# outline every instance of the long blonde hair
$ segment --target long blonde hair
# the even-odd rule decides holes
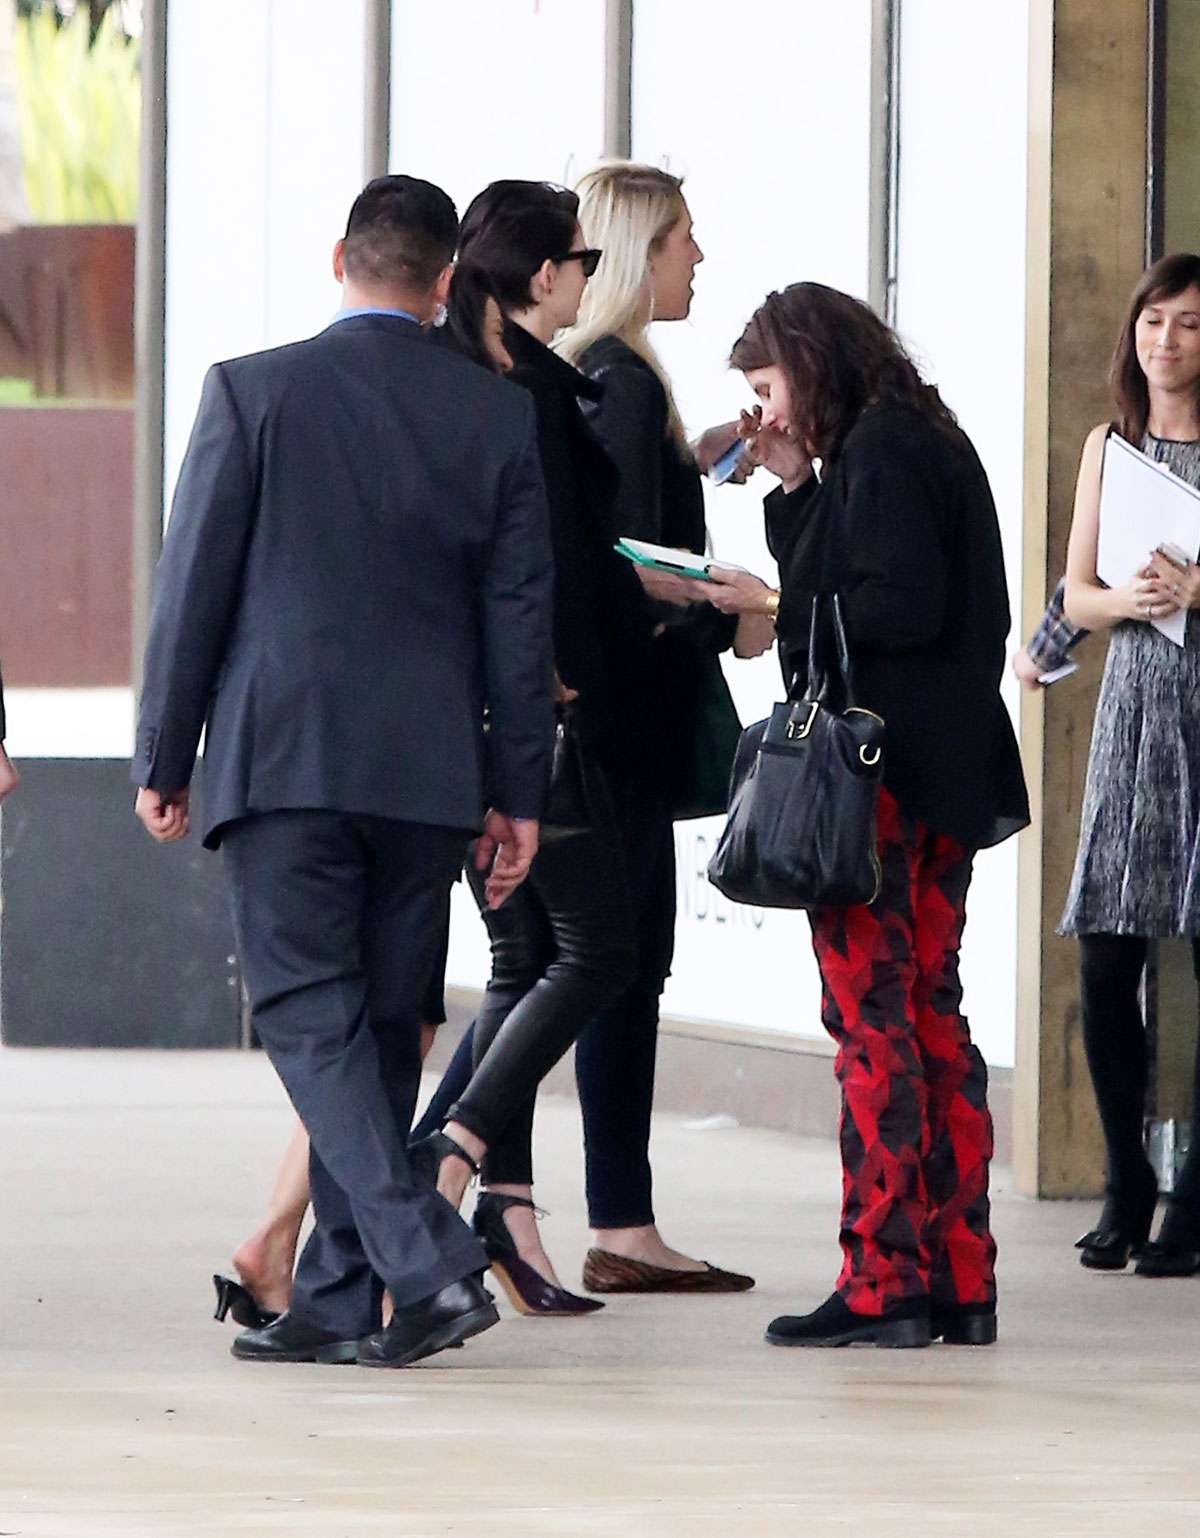
[[[667,375],[648,339],[647,328],[653,317],[652,291],[647,262],[686,212],[681,179],[657,168],[629,161],[608,161],[583,177],[575,188],[580,198],[579,221],[586,245],[604,250],[599,267],[586,286],[577,322],[556,342],[558,352],[573,363],[600,337],[617,336],[651,367],[666,391],[669,430],[685,448],[686,435]]]

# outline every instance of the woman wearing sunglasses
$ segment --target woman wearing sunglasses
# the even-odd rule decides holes
[[[533,394],[555,561],[555,653],[560,710],[567,714],[582,798],[579,826],[560,838],[545,837],[526,883],[493,912],[485,908],[481,874],[468,870],[492,941],[493,972],[470,1037],[470,1081],[456,1088],[466,1049],[448,1073],[437,1101],[457,1095],[431,1145],[439,1159],[439,1190],[457,1205],[475,1168],[480,1165],[483,1184],[473,1224],[512,1303],[526,1314],[576,1314],[602,1305],[562,1289],[539,1239],[532,1196],[532,1128],[536,1087],[588,1020],[626,988],[633,970],[634,942],[623,852],[609,777],[621,774],[629,748],[628,699],[644,669],[650,627],[644,598],[631,568],[613,551],[615,471],[585,424],[578,400],[600,394],[585,377],[549,349],[556,333],[572,323],[602,254],[581,239],[576,194],[541,183],[502,180],[486,188],[465,211],[460,238],[460,262],[480,272],[505,313],[503,344],[514,364],[508,376]]]

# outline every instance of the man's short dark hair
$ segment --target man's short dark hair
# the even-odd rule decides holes
[[[343,264],[348,277],[363,282],[396,286],[422,293],[429,291],[455,253],[459,228],[455,206],[449,196],[435,184],[405,175],[389,175],[372,180],[356,198],[350,211],[343,250]]]
[[[545,261],[561,258],[570,251],[577,227],[579,200],[574,192],[548,183],[513,180],[494,181],[473,199],[462,219],[459,254],[485,271],[502,308],[509,311],[525,309],[532,301],[530,281]]]

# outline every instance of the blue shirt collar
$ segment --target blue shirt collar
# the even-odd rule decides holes
[[[359,306],[340,309],[334,316],[331,324],[360,316],[373,315],[386,315],[395,316],[419,325],[421,320],[410,312],[396,307],[376,306]]]

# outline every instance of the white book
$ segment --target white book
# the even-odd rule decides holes
[[[1200,491],[1111,431],[1105,441],[1100,490],[1097,575],[1108,587],[1123,587],[1143,568],[1159,545],[1168,542],[1181,548],[1194,562],[1200,555]],[[1186,634],[1187,610],[1180,610],[1169,616],[1149,621],[1167,638],[1182,647]]]

